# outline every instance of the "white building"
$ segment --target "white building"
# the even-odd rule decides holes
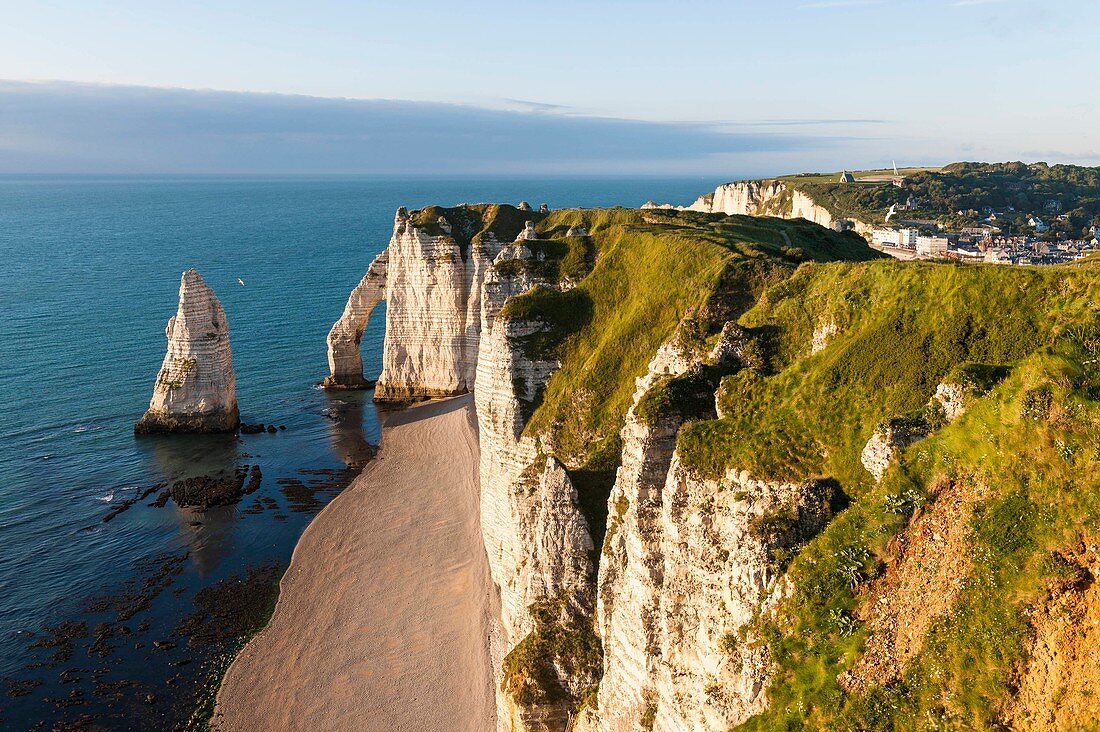
[[[915,250],[919,233],[917,229],[911,228],[898,229],[884,228],[875,228],[872,232],[872,243],[884,247],[909,249],[910,250]]]
[[[918,257],[927,257],[932,258],[945,256],[948,250],[949,244],[949,239],[945,236],[918,236],[916,240],[915,250]]]
[[[1049,230],[1049,226],[1038,217],[1033,217],[1028,220],[1028,226],[1034,228],[1037,233],[1042,233]]]

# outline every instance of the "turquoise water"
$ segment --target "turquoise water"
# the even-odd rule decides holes
[[[326,394],[314,386],[326,373],[325,335],[371,260],[387,243],[396,207],[467,201],[548,202],[552,207],[638,205],[648,199],[686,203],[716,183],[706,179],[631,179],[535,180],[152,178],[0,178],[0,560],[0,727],[19,729],[89,718],[110,729],[168,729],[184,719],[227,641],[196,647],[171,635],[180,619],[194,610],[194,592],[263,563],[286,562],[303,527],[337,489],[323,490],[304,508],[283,491],[287,479],[311,480],[311,471],[339,469],[380,431],[368,393]],[[144,410],[165,348],[164,326],[175,310],[180,271],[195,266],[218,294],[228,314],[242,420],[286,425],[283,432],[230,438],[134,438],[131,426]],[[265,478],[259,492],[235,506],[199,515],[140,501],[108,523],[106,513],[157,483],[241,465],[260,464]],[[147,606],[126,618],[88,603],[91,597],[156,589]],[[375,317],[363,343],[368,376],[379,371],[383,317]],[[74,628],[68,649],[49,628]]]

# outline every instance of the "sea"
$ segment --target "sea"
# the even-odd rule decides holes
[[[363,177],[0,177],[0,729],[200,729],[225,663],[270,612],[277,582],[305,525],[346,485],[380,439],[380,420],[368,392],[329,393],[316,386],[327,373],[325,336],[370,262],[387,245],[396,208],[487,201],[570,207],[638,206],[649,199],[685,205],[720,181],[708,178],[389,178]],[[165,347],[165,325],[176,309],[181,271],[196,267],[223,302],[229,325],[242,421],[278,425],[276,432],[235,436],[134,437],[132,426],[146,408]],[[232,472],[249,464],[261,466],[261,487],[237,504],[196,512],[155,501],[174,480]],[[378,376],[385,312],[380,306],[365,335],[362,348],[367,376]]]

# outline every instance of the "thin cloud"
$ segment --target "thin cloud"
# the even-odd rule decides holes
[[[302,96],[65,83],[0,82],[0,173],[121,173],[424,174],[663,169],[696,170],[726,156],[802,154],[830,149],[853,138],[832,134],[758,129],[725,129],[716,123],[644,121],[424,102],[322,98]]]
[[[572,111],[574,109],[566,105],[539,102],[512,98],[505,98],[501,100],[510,106],[518,108],[523,111],[542,113],[564,113]]]
[[[822,1],[803,4],[798,7],[801,9],[827,9],[842,8],[864,6],[879,5],[883,3],[883,0],[820,0]]]
[[[729,121],[721,123],[732,126],[809,126],[842,125],[879,125],[892,124],[894,120],[878,119],[815,119],[781,119],[738,121]]]

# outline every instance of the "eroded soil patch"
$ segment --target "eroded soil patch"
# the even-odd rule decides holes
[[[874,581],[854,615],[868,625],[869,632],[863,653],[850,670],[843,673],[838,680],[847,691],[857,694],[898,679],[906,664],[922,650],[924,637],[933,622],[951,610],[970,572],[971,562],[968,540],[973,509],[986,490],[966,480],[954,481],[940,480],[934,485],[932,501],[916,511],[906,529],[891,541],[885,572]]]

